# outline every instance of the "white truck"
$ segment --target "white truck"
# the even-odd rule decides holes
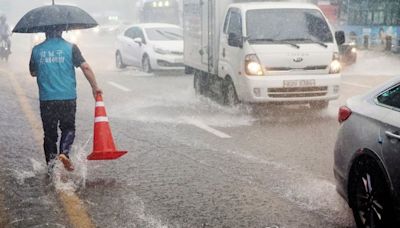
[[[313,4],[288,2],[271,2],[227,0],[183,0],[184,58],[184,62],[187,71],[194,72],[194,86],[196,93],[211,96],[219,96],[223,103],[231,105],[241,102],[254,103],[276,102],[281,103],[306,103],[315,108],[321,109],[327,107],[330,100],[338,99],[341,80],[341,66],[339,62],[338,44],[344,43],[344,33],[340,31],[333,33],[331,27],[320,9]]]

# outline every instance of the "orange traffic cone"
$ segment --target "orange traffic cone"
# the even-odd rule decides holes
[[[105,108],[102,97],[99,93],[96,97],[95,118],[94,129],[94,133],[93,152],[86,158],[89,160],[111,160],[116,159],[122,156],[128,152],[126,151],[117,151],[114,142]]]

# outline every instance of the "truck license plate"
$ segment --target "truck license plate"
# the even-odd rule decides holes
[[[314,79],[309,79],[311,80],[284,80],[283,83],[283,87],[287,88],[294,87],[311,87],[316,85],[316,83]]]

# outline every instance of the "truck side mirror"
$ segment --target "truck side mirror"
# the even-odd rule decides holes
[[[228,38],[228,45],[230,46],[242,48],[243,46],[243,40],[242,36],[238,35],[234,33],[229,33]]]
[[[338,46],[339,44],[339,46],[342,45],[344,42],[345,44],[345,35],[343,31],[336,31],[335,34],[335,38]]]

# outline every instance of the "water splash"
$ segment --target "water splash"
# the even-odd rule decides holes
[[[32,158],[30,159],[32,166],[33,170],[36,174],[37,173],[41,172],[45,170],[45,168],[44,164]]]
[[[16,179],[18,184],[20,185],[24,185],[26,179],[32,178],[36,176],[35,172],[31,171],[17,170],[12,170],[14,174],[14,176]]]
[[[80,187],[84,187],[86,185],[87,173],[88,168],[87,167],[87,162],[86,155],[87,157],[86,149],[91,137],[82,145],[74,146],[70,154],[70,158],[75,168],[74,172],[69,172],[65,170],[61,162],[60,161],[56,161],[54,168],[52,177],[51,178],[53,182],[56,189],[60,191],[69,192],[76,192]]]
[[[208,125],[219,127],[250,126],[254,120],[247,109],[243,106],[235,107],[228,107],[220,105],[208,98],[200,97],[195,96],[193,90],[185,90],[175,91],[172,93],[163,94],[158,96],[149,96],[142,99],[137,99],[130,101],[122,106],[113,106],[110,113],[114,113],[113,117],[115,117],[149,123],[187,124],[186,119],[190,118],[198,120]]]

